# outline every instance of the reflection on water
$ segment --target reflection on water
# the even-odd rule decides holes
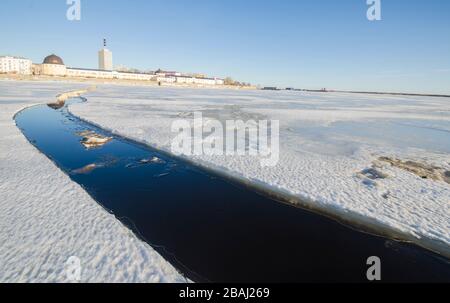
[[[367,259],[371,256],[378,256],[382,259],[383,281],[441,281],[450,282],[450,273],[448,261],[417,247],[361,233],[321,216],[271,200],[245,188],[204,172],[183,162],[156,151],[116,137],[102,148],[86,150],[81,144],[77,133],[91,131],[106,137],[112,136],[69,115],[65,109],[53,110],[45,106],[37,106],[22,112],[15,120],[29,140],[49,157],[96,200],[160,253],[184,274],[194,281],[237,282],[334,282],[366,281]]]

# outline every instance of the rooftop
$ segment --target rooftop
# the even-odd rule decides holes
[[[54,54],[48,56],[44,59],[43,64],[51,64],[60,65],[64,65],[64,63],[62,59]]]

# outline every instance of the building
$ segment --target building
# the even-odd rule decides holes
[[[99,51],[98,55],[99,65],[99,70],[113,71],[113,56],[111,51],[106,48],[107,46],[106,39],[104,39],[103,42],[103,49]]]
[[[113,59],[112,52],[109,50],[105,48],[101,50],[100,50],[98,55],[99,59],[99,70],[113,71]]]
[[[79,78],[85,78],[90,79],[88,78],[99,79],[114,79],[115,77],[114,73],[110,71],[98,70],[94,69],[74,68],[67,68],[67,72],[66,76],[68,77]]]
[[[156,77],[157,78],[153,73],[141,73],[121,72],[114,72],[112,73],[116,73],[116,79],[129,80],[148,81],[156,81]]]
[[[173,83],[177,82],[177,77],[171,76],[158,76],[157,74],[156,81],[159,83]]]
[[[5,56],[0,56],[0,73],[11,73],[29,75],[38,75],[62,77],[80,78],[132,80],[143,81],[157,81],[159,84],[164,83],[172,84],[172,83],[205,85],[209,86],[220,85],[224,85],[225,80],[217,78],[209,78],[201,74],[184,74],[174,71],[167,71],[159,69],[155,72],[141,72],[138,70],[113,70],[113,56],[111,51],[107,49],[106,38],[103,41],[103,48],[98,52],[99,69],[73,68],[67,67],[61,57],[54,54],[45,57],[42,64],[33,64],[32,61],[24,58]]]
[[[182,74],[178,72],[174,71],[166,71],[159,69],[154,73],[158,76],[163,77],[173,77],[182,76]]]
[[[157,79],[154,74],[144,73],[136,73],[113,71],[109,71],[92,69],[76,68],[67,68],[67,76],[76,78],[109,79],[131,80],[144,81],[149,81]]]
[[[216,85],[216,80],[213,78],[194,78],[194,84],[209,85]]]
[[[176,82],[182,84],[193,84],[194,82],[194,78],[189,76],[180,76],[176,77]]]
[[[0,73],[19,74],[26,75],[30,75],[32,72],[32,62],[31,60],[19,57],[5,56],[0,56]]]
[[[224,79],[216,78],[215,79],[216,85],[224,85],[225,84],[225,80]]]
[[[62,59],[56,55],[54,54],[48,56],[44,59],[42,64],[33,64],[32,70],[34,75],[60,76],[66,76],[67,74],[67,69]]]
[[[174,83],[187,84],[195,84],[211,86],[224,84],[224,80],[216,78],[206,78],[183,75],[177,72],[171,72],[159,70],[155,73],[151,72],[146,73],[140,72],[114,71],[111,66],[107,66],[108,64],[112,64],[112,62],[103,62],[105,68],[110,68],[112,69],[91,69],[66,67],[63,60],[54,54],[48,56],[44,59],[42,64],[34,64],[30,63],[31,68],[29,68],[30,72],[34,75],[57,76],[62,77],[93,79],[112,79],[138,81],[156,81],[160,83],[166,83],[170,84]],[[99,61],[106,59],[100,56]],[[99,52],[105,53],[106,48]]]
[[[224,85],[224,81],[223,79],[215,78],[204,78],[206,77],[200,78],[189,76],[185,76],[181,75],[176,77],[176,83],[185,84],[192,84],[211,85]]]
[[[54,76],[78,78],[95,79],[110,79],[133,80],[147,81],[156,80],[156,76],[152,73],[137,73],[123,72],[108,70],[78,68],[66,67],[62,59],[55,55],[50,55],[44,59],[43,64],[32,64],[32,70],[34,75],[39,75]]]

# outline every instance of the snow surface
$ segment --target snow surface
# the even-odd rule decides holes
[[[170,151],[171,141],[177,134],[171,133],[171,124],[177,119],[189,117],[196,111],[201,111],[206,119],[232,120],[269,119],[280,120],[281,125],[280,162],[276,167],[261,168],[259,159],[252,157],[209,156],[192,156],[190,160],[241,179],[247,180],[295,197],[314,208],[334,212],[365,224],[372,224],[449,255],[450,241],[450,185],[444,182],[423,179],[409,172],[386,165],[378,169],[381,175],[388,178],[374,180],[361,176],[360,172],[372,168],[374,160],[383,156],[429,163],[450,171],[450,98],[331,93],[280,92],[229,90],[208,90],[106,85],[87,95],[88,103],[70,105],[71,112],[80,117],[123,136],[129,137],[166,151]]]
[[[73,282],[67,279],[66,263],[73,255],[81,260],[81,282],[185,282],[184,278],[169,264],[148,245],[138,239],[112,215],[101,207],[79,186],[73,182],[49,160],[29,143],[16,126],[13,117],[18,111],[30,105],[54,101],[56,95],[62,92],[83,88],[87,85],[54,82],[24,82],[0,81],[0,268],[0,282]]]

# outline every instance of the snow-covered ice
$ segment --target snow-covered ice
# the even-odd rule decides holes
[[[66,263],[73,255],[81,260],[81,282],[185,282],[184,278],[167,262],[148,245],[140,240],[114,217],[100,206],[78,185],[74,183],[48,159],[31,145],[16,126],[12,116],[20,110],[30,105],[54,101],[56,95],[62,92],[85,88],[86,84],[80,84],[56,82],[22,82],[0,81],[0,268],[0,282],[71,282],[66,275]]]
[[[308,206],[368,225],[375,226],[449,255],[450,241],[450,185],[445,182],[423,179],[412,173],[379,161],[380,156],[423,163],[440,167],[444,174],[450,170],[450,98],[330,93],[283,92],[228,90],[206,90],[106,85],[87,95],[88,102],[69,106],[72,113],[113,132],[170,152],[171,140],[177,135],[171,132],[172,123],[181,117],[190,117],[194,111],[200,111],[205,119],[232,120],[280,120],[280,163],[275,167],[262,168],[258,159],[253,157],[207,156],[193,156],[189,159],[199,164],[297,198]]]

